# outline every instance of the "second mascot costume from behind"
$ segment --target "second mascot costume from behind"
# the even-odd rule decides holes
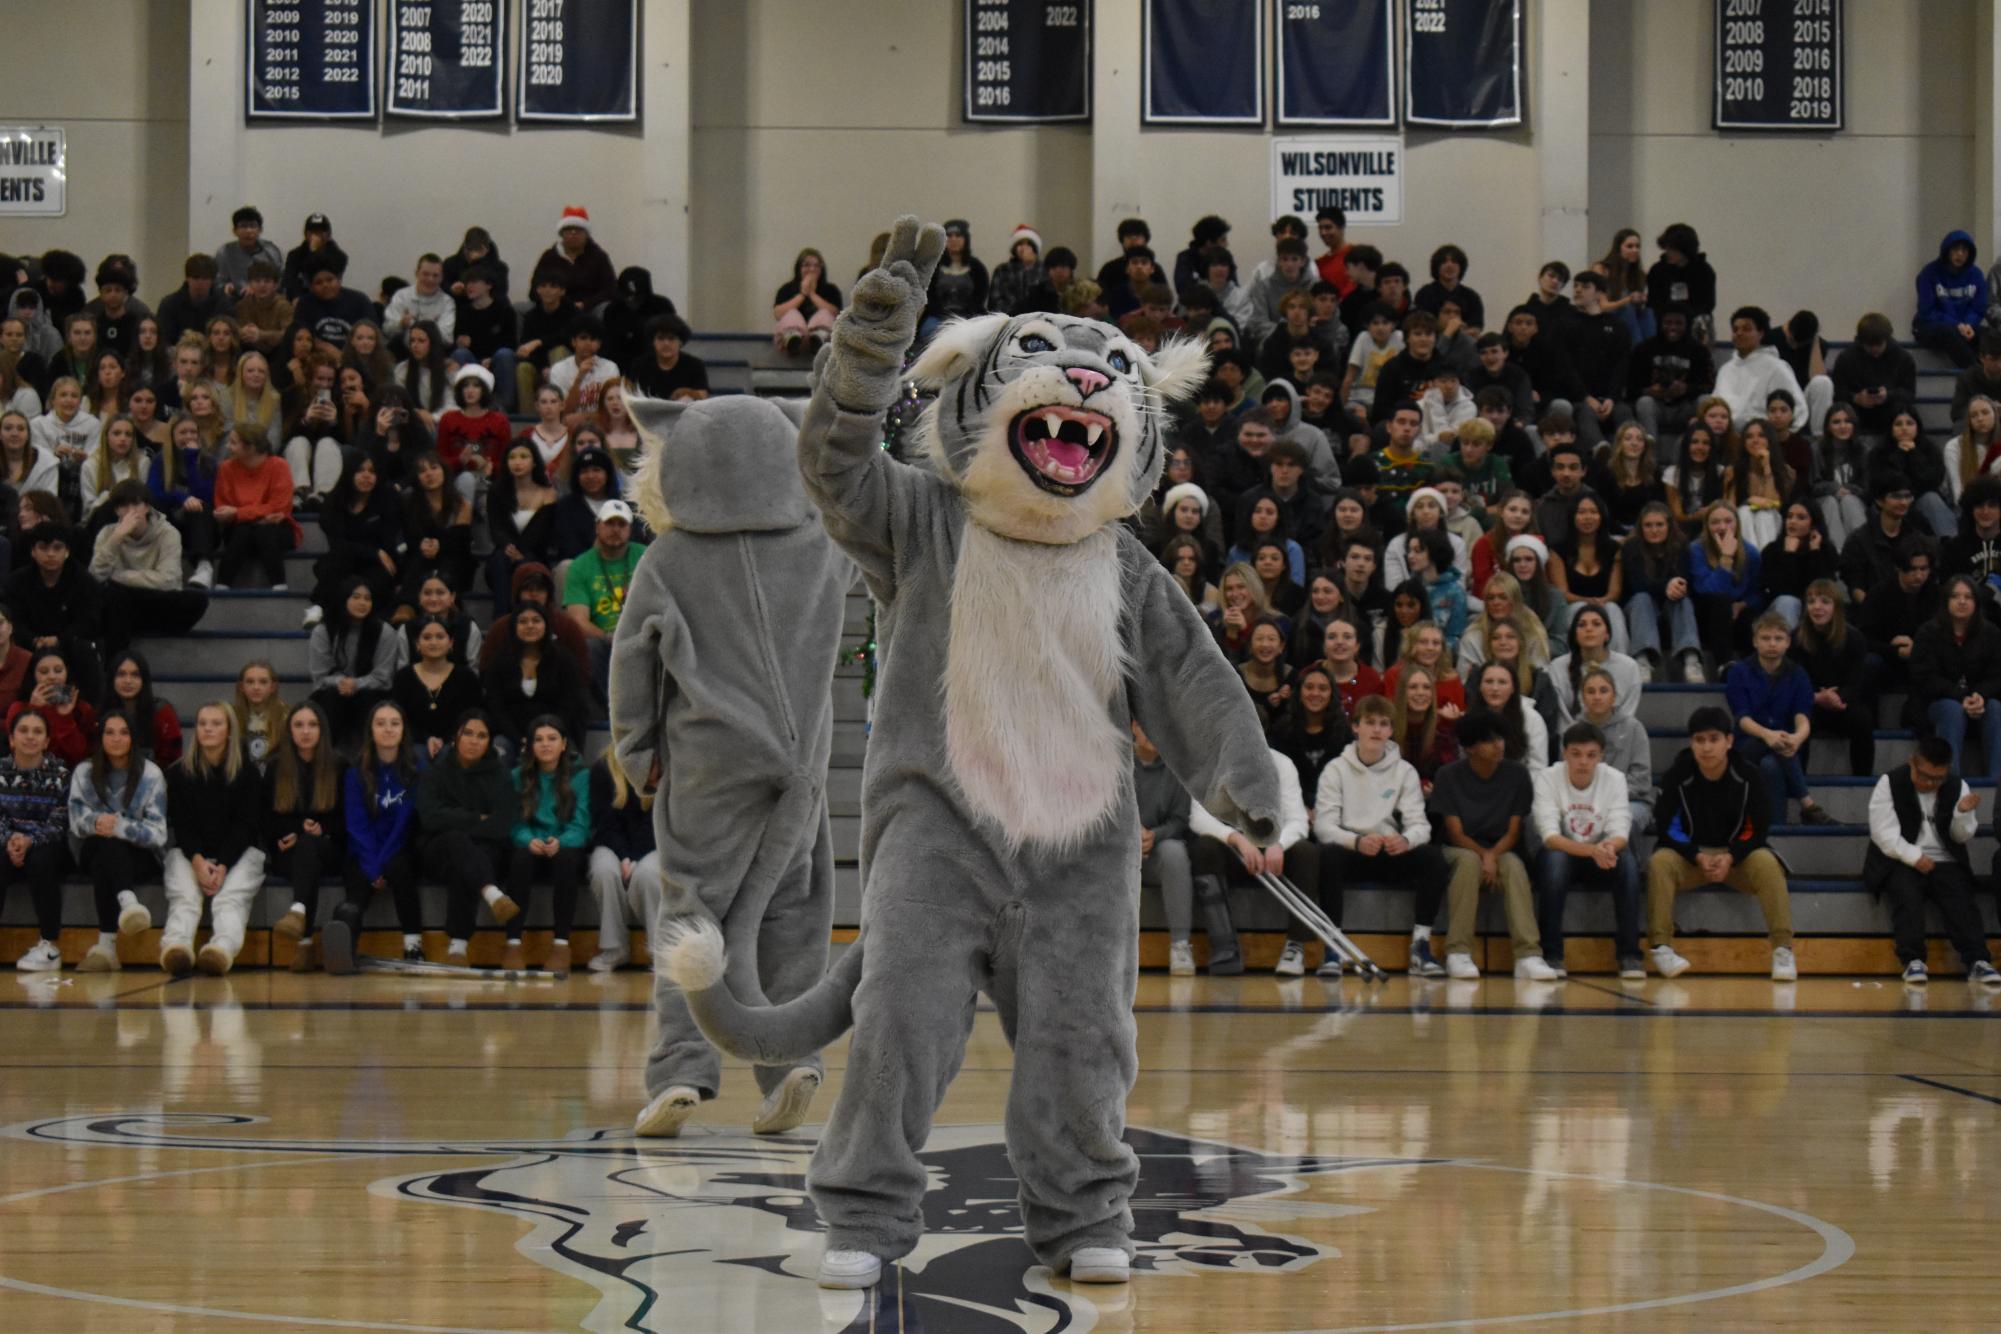
[[[1266,841],[1280,811],[1275,774],[1250,701],[1190,600],[1122,522],[1153,489],[1162,464],[1166,405],[1193,392],[1207,372],[1200,348],[1179,343],[1152,360],[1113,326],[1060,315],[985,316],[942,327],[911,373],[940,392],[924,421],[932,470],[896,463],[879,446],[943,243],[941,230],[899,218],[882,266],[861,279],[820,360],[797,451],[804,484],[835,541],[857,562],[878,605],[878,702],[862,780],[864,895],[860,939],[819,985],[790,1003],[764,1007],[735,987],[735,943],[698,921],[669,936],[665,961],[704,1030],[725,1051],[772,1066],[800,1058],[854,1027],[845,1075],[807,1181],[828,1233],[820,1278],[827,1287],[866,1287],[920,1242],[928,1174],[918,1155],[964,1053],[980,991],[991,996],[1015,1056],[1004,1126],[1027,1240],[1040,1261],[1081,1281],[1123,1281],[1129,1272],[1136,1155],[1123,1141],[1125,1101],[1134,1079],[1140,828],[1133,794],[1130,721],[1139,720],[1177,776],[1205,808]]]

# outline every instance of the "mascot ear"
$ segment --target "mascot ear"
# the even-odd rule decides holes
[[[921,387],[939,389],[975,365],[990,343],[1010,321],[1009,315],[995,313],[972,318],[952,320],[941,326],[911,369],[910,375]]]
[[[1164,343],[1159,352],[1145,363],[1147,386],[1165,402],[1178,402],[1191,397],[1207,380],[1210,374],[1209,353],[1201,341],[1190,338],[1177,338]]]
[[[665,440],[675,422],[690,404],[685,400],[666,400],[648,397],[629,390],[625,395],[626,411],[635,423],[635,427],[650,447]]]

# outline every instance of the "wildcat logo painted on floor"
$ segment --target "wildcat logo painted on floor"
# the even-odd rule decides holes
[[[813,1284],[821,1227],[803,1188],[814,1139],[696,1132],[677,1140],[637,1140],[625,1132],[583,1132],[562,1140],[369,1141],[266,1138],[239,1135],[264,1119],[224,1114],[113,1114],[39,1121],[0,1131],[13,1138],[72,1144],[382,1158],[457,1156],[505,1160],[373,1181],[366,1188],[377,1196],[504,1212],[533,1225],[515,1247],[520,1253],[596,1288],[603,1296],[582,1327],[595,1331],[659,1331],[695,1328],[813,1328],[950,1330],[957,1334],[1080,1334],[1096,1323],[1096,1307],[1049,1277],[1022,1243],[1016,1183],[996,1125],[939,1126],[922,1156],[931,1174],[923,1245],[874,1293],[823,1293]],[[1435,1160],[1285,1156],[1133,1127],[1126,1136],[1141,1158],[1140,1182],[1132,1202],[1137,1282],[1152,1274],[1193,1274],[1230,1270],[1285,1274],[1334,1258],[1337,1251],[1284,1233],[1286,1223],[1366,1212],[1361,1208],[1295,1199],[1308,1176]],[[706,1269],[718,1263],[734,1267],[725,1281]]]

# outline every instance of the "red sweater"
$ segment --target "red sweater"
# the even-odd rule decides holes
[[[282,514],[290,530],[294,549],[302,539],[302,530],[292,517],[294,481],[288,464],[282,458],[267,455],[261,464],[254,467],[243,464],[233,457],[225,459],[218,469],[214,497],[216,508],[235,508],[236,514],[230,523],[243,524],[256,522],[271,514]]]
[[[449,471],[456,472],[463,468],[468,448],[477,450],[497,472],[502,467],[506,450],[512,439],[511,427],[507,415],[495,409],[474,418],[455,408],[444,413],[439,419],[435,443],[437,451]]]
[[[71,712],[66,714],[52,706],[31,707],[25,700],[18,700],[8,707],[5,722],[10,734],[13,721],[24,712],[33,711],[40,715],[48,725],[50,735],[49,752],[73,768],[89,758],[95,743],[98,716],[87,701],[77,700]]]

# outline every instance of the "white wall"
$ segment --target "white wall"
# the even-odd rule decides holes
[[[55,246],[75,250],[92,271],[107,252],[130,253],[139,266],[142,296],[152,301],[178,287],[187,250],[179,221],[185,210],[188,159],[187,10],[184,4],[123,0],[66,0],[59,6],[28,6],[9,21],[5,76],[0,78],[0,122],[60,124],[67,134],[67,216],[49,219],[0,218],[0,252],[35,255]]]
[[[1759,303],[1781,318],[1800,308],[1816,310],[1829,337],[1849,337],[1860,314],[1881,310],[1907,335],[1917,268],[1935,256],[1940,236],[1957,226],[1975,230],[1987,265],[1997,237],[1983,235],[1975,216],[1974,124],[1992,100],[1977,93],[1991,66],[1976,40],[1976,0],[1847,0],[1846,131],[1831,135],[1719,134],[1711,129],[1712,0],[1592,0],[1591,237],[1595,258],[1622,225],[1640,229],[1652,261],[1652,240],[1666,224],[1683,220],[1695,226],[1719,275],[1719,306]]]

